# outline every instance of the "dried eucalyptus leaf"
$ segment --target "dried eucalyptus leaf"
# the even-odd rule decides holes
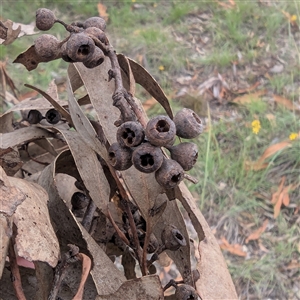
[[[22,128],[21,128],[12,132],[1,134],[0,135],[0,148],[5,149],[19,145],[20,145],[26,142],[27,143],[34,140],[44,138],[53,137],[52,133],[44,129],[33,126]]]
[[[12,62],[15,63],[20,63],[24,65],[28,71],[32,71],[32,70],[36,69],[39,63],[44,62],[44,60],[36,53],[34,45],[32,45],[24,52],[18,55],[18,57]]]
[[[70,113],[75,127],[77,131],[88,146],[101,156],[105,161],[108,161],[108,156],[107,151],[105,146],[98,137],[98,135],[95,130],[90,121],[85,115],[82,110],[75,98],[71,89],[71,84],[68,79],[68,89],[69,107]]]
[[[135,61],[129,58],[127,58],[129,61],[131,68],[135,81],[143,87],[145,88],[145,90],[149,92],[151,96],[155,98],[162,106],[163,107],[170,118],[173,119],[173,113],[169,103],[169,101],[166,96],[162,89],[157,82],[147,70]]]
[[[12,132],[14,129],[12,124],[13,122],[13,113],[11,112],[0,116],[0,133],[5,133]]]
[[[122,300],[126,299],[135,300],[163,300],[164,298],[163,292],[159,278],[157,275],[152,275],[148,276],[144,276],[140,278],[136,279],[129,280],[122,284],[122,286],[116,292],[112,294],[100,295],[95,300],[103,300],[107,299]]]
[[[139,208],[142,215],[150,227],[154,227],[153,232],[159,241],[161,233],[164,227],[169,224],[176,226],[186,239],[187,245],[176,251],[168,251],[168,255],[172,258],[182,276],[186,283],[193,284],[191,273],[190,251],[189,238],[183,218],[175,201],[169,201],[166,195],[161,193],[165,192],[157,182],[153,173],[148,174],[137,172],[133,167],[121,173],[124,181],[134,200]],[[152,210],[157,206],[164,205],[166,202],[166,206],[162,214],[160,218],[155,218],[155,214],[151,217]],[[154,222],[152,222],[152,218],[154,218]]]
[[[47,110],[52,109],[55,107],[54,106],[43,98],[38,98],[38,99],[31,100],[33,99],[27,99],[22,101],[13,107],[8,110],[4,113],[1,115],[3,116],[11,112],[18,111],[35,110],[33,109],[40,110]],[[57,103],[61,106],[67,106],[67,102],[65,101],[58,100]]]
[[[0,168],[0,189],[1,199],[0,214],[2,214],[6,216],[12,216],[15,212],[17,208],[26,198],[25,194],[17,187],[10,183],[9,178],[1,167]]]
[[[47,206],[48,196],[47,192],[39,185],[19,178],[9,177],[9,181],[12,186],[16,186],[27,198],[18,206],[13,216],[13,221],[17,228],[16,247],[18,255],[30,261],[38,261],[47,262],[50,266],[55,267],[58,261],[59,253],[59,245],[55,234],[52,228]]]
[[[27,84],[25,84],[25,86],[37,91],[38,92],[51,103],[56,110],[61,114],[61,116],[65,118],[69,124],[72,124],[72,120],[70,115],[68,111],[63,108],[58,102],[58,101],[54,99],[49,95],[45,92],[31,85]]]
[[[7,45],[8,45],[14,42],[18,37],[21,31],[21,27],[19,24],[16,29],[13,28],[14,22],[10,21],[12,20],[8,20],[2,23],[1,21],[1,27],[3,30],[7,32],[5,34],[1,34],[2,37],[3,35],[3,39],[1,36],[0,38],[4,40],[2,42],[0,39],[0,44]],[[8,29],[5,29],[6,28]]]
[[[135,94],[135,81],[131,68],[128,58],[124,55],[122,54],[118,54],[117,56],[119,64],[122,70],[127,78],[128,82],[128,91],[133,97]]]
[[[132,279],[137,279],[135,271],[136,261],[135,259],[130,252],[128,246],[122,255],[122,263],[124,270],[125,277],[129,280]]]
[[[7,34],[8,28],[1,20],[0,22],[0,39],[6,40],[5,39],[7,38]]]
[[[106,210],[106,208],[110,198],[110,190],[109,185],[100,163],[95,152],[84,142],[78,132],[72,131],[61,130],[60,132],[62,133],[68,144],[77,167],[77,168],[85,186],[89,192],[90,196],[98,207],[102,210]]]
[[[11,220],[12,218],[7,217],[0,213],[0,241],[1,245],[0,250],[0,280],[2,277],[2,275],[6,260],[10,238],[12,234],[12,224]]]
[[[47,60],[46,60],[38,55],[35,50],[35,46],[33,45],[32,45],[24,52],[18,55],[18,57],[12,62],[15,63],[20,63],[24,65],[28,71],[31,71],[37,68],[38,64],[42,62],[49,62],[48,58]],[[59,58],[61,58],[58,56],[51,60],[55,60]]]
[[[65,151],[58,155],[55,161],[43,171],[39,179],[39,183],[48,191],[49,197],[49,210],[52,221],[54,222],[58,238],[62,249],[68,249],[66,244],[76,244],[81,250],[81,251],[90,253],[93,259],[93,268],[91,272],[98,294],[102,293],[107,294],[114,293],[126,279],[124,275],[120,272],[97,243],[93,239],[76,219],[65,203],[60,197],[54,180],[55,174],[62,170],[65,173],[67,169],[74,170],[75,164],[73,160],[73,167],[69,151]],[[76,178],[78,174],[73,174],[69,170],[69,175]]]
[[[58,154],[53,145],[48,139],[38,139],[40,140],[35,140],[34,143],[48,152],[55,157],[58,155],[56,154]]]
[[[5,149],[0,149],[0,165],[4,170],[8,176],[14,176],[22,166],[24,164],[23,163],[20,159],[19,151],[15,148],[9,148]]]
[[[112,97],[115,87],[114,80],[108,81],[108,71],[111,67],[110,60],[106,57],[103,63],[99,66],[95,68],[91,69],[85,68],[83,64],[77,63],[69,66],[68,73],[70,78],[75,77],[74,72],[77,72],[83,82],[89,96],[91,102],[97,114],[99,122],[103,129],[106,138],[111,145],[116,139],[116,134],[117,128],[113,125],[114,121],[118,119],[120,114],[119,110],[111,104],[113,103]]]
[[[176,191],[176,197],[180,200],[190,217],[193,225],[198,235],[200,243],[199,244],[199,254],[200,260],[198,263],[197,268],[200,274],[200,278],[196,283],[197,290],[199,291],[200,296],[204,299],[236,299],[238,298],[224,259],[217,241],[210,228],[197,206],[193,197],[187,188],[184,184],[180,184]]]

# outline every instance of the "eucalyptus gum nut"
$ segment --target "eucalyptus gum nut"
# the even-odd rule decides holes
[[[61,119],[61,114],[55,109],[51,109],[47,111],[45,115],[45,119],[46,119],[48,123],[53,124],[57,124]]]
[[[101,29],[103,32],[106,28],[106,23],[104,19],[100,17],[92,17],[90,18],[89,18],[83,22],[83,28],[85,29],[89,27],[95,27]]]
[[[130,148],[126,148],[122,147],[119,143],[113,143],[109,148],[108,150],[109,162],[116,170],[125,170],[131,167],[132,165],[131,156],[132,158],[132,151]]]
[[[154,172],[159,169],[163,162],[164,157],[162,152],[160,148],[152,145],[149,143],[145,143],[140,145],[133,151],[132,158],[132,160],[133,164],[137,170],[138,170],[145,173],[150,173]]]
[[[34,43],[35,51],[38,56],[43,59],[44,63],[55,59],[59,57],[61,53],[59,40],[54,36],[49,34],[44,34],[40,36],[34,41]]]
[[[90,199],[84,194],[80,192],[75,192],[72,196],[71,201],[72,207],[74,210],[86,208],[88,206],[89,202]]]
[[[186,241],[184,237],[181,233],[177,228],[176,226],[172,225],[166,225],[161,234],[161,239],[164,246],[164,249],[167,250],[175,251],[179,249],[180,247],[185,246],[187,245]]]
[[[103,52],[100,48],[96,47],[94,52],[92,56],[82,63],[88,68],[94,68],[100,65],[104,62],[105,56]]]
[[[184,176],[184,171],[180,164],[174,160],[172,159],[168,159],[164,158],[164,160],[160,168],[156,171],[155,176],[157,182],[166,189],[170,189],[174,188],[183,180]]]
[[[171,145],[174,143],[176,136],[176,128],[174,123],[169,117],[161,115],[155,117],[148,121],[147,126],[146,124],[145,134],[149,142],[154,145],[159,146],[164,146]]]
[[[128,121],[120,125],[118,128],[116,136],[117,140],[121,146],[126,147],[134,147],[139,145],[143,142],[145,135],[144,130],[142,126],[139,122],[132,121]]]
[[[184,142],[175,146],[169,147],[167,148],[170,152],[171,156],[172,159],[178,162],[185,171],[191,170],[197,161],[198,155],[198,146],[194,143],[188,142]]]
[[[67,42],[65,42],[65,43],[61,45],[61,56],[63,60],[70,63],[74,63],[75,61],[70,58],[67,53]]]
[[[36,110],[30,110],[28,113],[27,117],[27,121],[31,124],[36,124],[40,123],[40,122],[43,118],[43,117],[40,111]]]
[[[200,299],[200,298],[196,290],[191,286],[186,284],[181,284],[183,285],[177,285],[175,294],[175,298],[178,300],[194,300]]]
[[[95,45],[93,40],[83,32],[79,33],[72,33],[70,37],[66,43],[66,53],[68,57],[72,60],[76,62],[83,62],[89,60],[92,56],[95,50]]]
[[[39,8],[36,12],[36,26],[39,30],[46,31],[52,28],[56,20],[56,18],[54,14],[51,10],[44,8]]]
[[[203,132],[203,125],[201,120],[199,116],[192,110],[187,108],[183,108],[176,114],[174,118],[174,122],[176,126],[176,132],[177,136],[188,139],[197,137],[197,136]]]

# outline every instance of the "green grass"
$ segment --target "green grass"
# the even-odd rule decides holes
[[[182,74],[192,76],[198,74],[194,88],[218,72],[226,79],[232,77],[232,61],[238,61],[238,75],[250,85],[262,79],[262,88],[267,90],[266,96],[261,100],[237,107],[224,106],[237,111],[237,118],[233,120],[225,116],[216,121],[215,110],[211,110],[211,122],[206,118],[208,129],[195,141],[199,146],[198,164],[190,173],[200,179],[198,184],[188,186],[197,196],[200,207],[210,225],[217,230],[217,238],[223,236],[231,243],[238,243],[245,246],[250,254],[246,259],[224,252],[231,273],[241,299],[252,297],[256,299],[295,299],[295,295],[291,293],[296,276],[284,269],[294,259],[299,259],[299,229],[296,222],[295,208],[300,205],[300,196],[298,190],[290,191],[291,207],[283,208],[277,220],[273,218],[273,206],[270,201],[273,192],[277,189],[282,176],[286,176],[286,184],[299,182],[300,167],[300,141],[294,141],[291,147],[278,152],[267,160],[270,164],[268,168],[254,172],[245,168],[245,162],[257,160],[269,146],[289,138],[290,133],[300,131],[299,115],[279,105],[274,105],[268,94],[276,93],[298,103],[300,68],[300,52],[290,25],[282,11],[294,14],[300,19],[300,4],[296,1],[282,1],[270,6],[260,4],[256,1],[236,1],[236,6],[230,9],[223,8],[215,2],[189,1],[136,1],[104,1],[109,17],[107,32],[116,50],[136,59],[141,59],[148,70],[159,82],[167,94],[173,96],[182,88],[175,80]],[[11,64],[15,57],[31,45],[35,37],[23,37],[7,47],[1,47],[0,59],[8,58],[8,72],[21,92],[29,91],[21,86],[28,83],[45,89],[51,79],[57,76],[66,76],[66,64],[59,60],[46,64],[40,64],[35,71],[27,72],[23,66]],[[3,1],[3,17],[27,24],[34,20],[35,9],[42,6],[54,8],[57,16],[67,22],[84,19],[97,14],[97,1],[40,1],[27,5],[19,0],[12,6],[9,1]],[[248,235],[261,226],[266,218],[270,224],[259,240],[268,252],[261,251],[257,240],[244,243]],[[264,65],[276,57],[286,62],[282,73],[266,75],[268,69]],[[261,122],[261,130],[257,135],[252,132],[251,123],[254,119]],[[58,35],[61,40],[65,35],[62,26],[56,25],[52,32]],[[157,105],[149,111],[149,116],[164,113],[161,106]],[[175,112],[183,105],[176,100],[171,100],[171,105]],[[144,100],[150,96],[138,87],[138,97]],[[190,106],[198,107],[200,100],[199,95]],[[257,70],[254,75],[244,70],[248,68]],[[198,37],[207,38],[206,45]],[[269,120],[268,115],[274,116],[274,122]]]

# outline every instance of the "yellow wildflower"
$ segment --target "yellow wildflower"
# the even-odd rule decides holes
[[[166,68],[162,65],[161,65],[157,68],[161,71],[164,71],[165,69]]]
[[[253,120],[251,124],[252,126],[252,130],[254,134],[258,134],[259,130],[260,132],[261,126],[260,121],[258,120],[254,120],[254,122]]]
[[[132,0],[132,2],[136,2],[136,0]]]
[[[289,139],[291,140],[295,140],[298,136],[298,134],[293,132],[293,133],[290,134]]]
[[[296,15],[292,15],[290,18],[290,22],[295,22],[297,20],[297,16]]]

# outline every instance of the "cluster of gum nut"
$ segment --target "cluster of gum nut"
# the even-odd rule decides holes
[[[191,142],[182,142],[174,146],[176,136],[186,139],[191,139],[197,137],[203,130],[203,125],[199,116],[193,110],[186,108],[182,108],[175,116],[173,120],[168,117],[163,115],[159,115],[149,120],[145,130],[139,122],[129,121],[122,124],[117,130],[116,138],[117,142],[112,144],[108,150],[110,163],[116,170],[125,170],[133,166],[138,170],[145,173],[150,173],[155,172],[155,177],[157,182],[166,189],[170,189],[175,187],[184,179],[184,171],[191,170],[197,161],[198,153],[198,148],[196,144]],[[170,151],[170,159],[165,156],[161,148],[162,146]]]
[[[119,126],[117,132],[117,142],[112,144],[109,149],[109,163],[117,170],[125,170],[129,168],[133,165],[138,170],[145,173],[150,173],[155,172],[155,177],[158,183],[166,189],[170,189],[175,187],[184,179],[184,172],[192,169],[196,162],[198,155],[198,148],[196,144],[191,142],[182,142],[175,146],[173,145],[177,136],[186,139],[191,139],[197,137],[203,130],[203,125],[199,116],[192,109],[183,108],[175,116],[173,121],[168,116],[159,115],[148,121],[145,130],[140,123],[135,121],[128,121]],[[44,34],[35,40],[35,49],[36,53],[42,60],[46,62],[57,58],[61,58],[68,62],[81,62],[88,68],[93,68],[101,64],[104,60],[105,55],[100,48],[95,46],[93,36],[105,44],[109,43],[104,32],[106,25],[105,20],[100,17],[93,17],[89,18],[83,22],[76,22],[68,25],[57,19],[51,10],[44,8],[39,8],[36,13],[36,27],[40,30],[45,31],[51,29],[56,22],[63,24],[70,33],[68,38],[60,42],[54,35]],[[169,160],[163,153],[161,146],[169,150],[171,158]]]
[[[62,23],[71,34],[64,40],[60,42],[55,36],[48,34],[44,34],[40,36],[35,40],[34,45],[36,53],[44,63],[56,59],[61,58],[66,61],[71,63],[76,62],[81,62],[88,68],[93,68],[103,63],[105,55],[99,47],[96,47],[93,38],[94,37],[98,39],[103,43],[107,45],[108,41],[104,31],[106,27],[106,23],[104,19],[100,17],[93,17],[89,18],[83,22],[76,22],[68,25],[56,18],[55,14],[50,10],[45,8],[41,8],[36,11],[36,26],[39,30],[46,31],[52,28],[55,23]]]

